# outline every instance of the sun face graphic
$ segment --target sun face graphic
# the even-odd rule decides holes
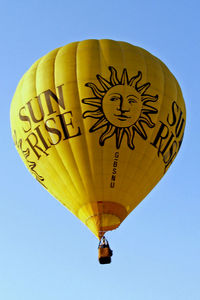
[[[104,146],[105,140],[114,136],[116,137],[116,148],[119,149],[123,138],[125,135],[127,138],[127,144],[129,148],[133,150],[135,147],[133,142],[134,140],[135,133],[139,134],[145,141],[147,139],[147,135],[145,131],[144,124],[151,128],[155,126],[151,118],[151,114],[155,114],[159,111],[149,104],[158,100],[158,95],[153,96],[146,93],[146,92],[150,86],[149,82],[142,85],[139,84],[142,78],[142,74],[139,70],[138,75],[128,78],[127,70],[124,68],[121,79],[118,79],[117,70],[111,66],[109,68],[110,74],[111,72],[109,81],[98,74],[97,78],[101,86],[100,90],[95,84],[90,82],[85,84],[85,86],[90,88],[94,95],[94,97],[82,99],[82,102],[96,108],[95,110],[88,110],[83,113],[83,118],[92,118],[97,120],[89,131],[92,132],[99,130],[101,128],[105,128],[99,139],[100,146]]]

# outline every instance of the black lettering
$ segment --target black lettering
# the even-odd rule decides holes
[[[47,156],[48,156],[48,152],[47,154],[42,148],[38,146],[38,139],[35,133],[31,132],[33,133],[30,133],[28,137],[27,136],[26,140],[30,146],[31,148],[34,152],[38,159],[40,159],[41,155],[37,152],[39,151],[43,153]],[[30,137],[33,137],[34,141],[31,141],[32,138]]]
[[[184,133],[183,133],[181,138],[180,139],[178,143],[178,151],[180,149],[183,139]]]
[[[165,124],[160,121],[161,125],[157,134],[153,142],[151,143],[154,147],[158,149],[158,157],[161,152],[162,154],[162,150],[161,149],[163,145],[163,140],[164,140],[168,137],[169,133],[169,129],[168,128]]]
[[[45,123],[45,126],[46,130],[52,134],[56,135],[57,136],[57,140],[56,142],[54,137],[53,139],[50,135],[51,140],[49,139],[48,139],[51,145],[56,145],[61,141],[61,137],[62,137],[61,133],[58,129],[54,128],[53,128],[48,125],[49,121],[53,121],[55,124],[55,120],[52,118],[48,119]]]
[[[116,152],[115,154],[115,158],[117,158],[118,160],[119,156],[119,152]]]
[[[72,128],[74,132],[74,129],[75,131],[72,121],[72,113],[73,112],[70,111],[66,112],[62,114],[57,115],[57,117],[59,117],[62,128],[64,133],[64,138],[65,136],[64,140],[75,137],[81,135],[80,127],[77,127],[75,133],[73,134],[70,133],[68,127]],[[68,121],[69,123],[66,122],[66,117],[67,113],[68,115],[69,120]]]
[[[178,122],[177,123],[175,130],[176,137],[180,137],[179,136],[182,130],[183,126],[183,125],[185,121],[182,117],[182,113],[183,115],[182,111],[181,111]]]
[[[116,168],[117,166],[117,161],[114,161],[113,166],[114,167]]]
[[[38,136],[43,144],[46,150],[50,148],[50,146],[48,146],[40,130],[40,125],[38,125],[35,129],[38,135]]]
[[[164,148],[161,152],[162,155],[164,155],[164,154],[171,142],[174,136],[174,135],[171,131],[171,135],[166,144]]]
[[[163,160],[165,164],[165,169],[171,164],[176,155],[178,151],[177,147],[177,143],[178,142],[174,141],[171,146],[169,150],[166,154],[166,155],[163,156]]]
[[[31,130],[31,121],[29,117],[26,115],[21,113],[24,113],[22,112],[23,110],[26,111],[25,106],[23,106],[19,111],[19,116],[20,120],[25,121],[23,122],[28,122],[29,126],[28,129],[24,129],[23,127],[23,129],[25,133]]]
[[[117,172],[116,168],[113,168],[113,170],[112,174],[115,175]]]
[[[172,114],[170,119],[170,114],[168,114],[167,119],[167,121],[170,126],[174,126],[176,122],[177,118],[177,114],[179,110],[179,108],[175,101],[172,103]]]
[[[117,176],[113,175],[112,174],[111,180],[114,181],[115,181],[115,177]]]
[[[32,101],[32,99],[28,102],[27,103],[27,104],[32,120],[34,123],[37,123],[43,120],[44,118],[44,113],[43,109],[41,105],[40,100],[39,101],[39,102],[37,101],[38,108],[34,107],[36,108],[33,109],[31,101]],[[36,118],[34,111],[34,110],[38,112],[39,111],[40,116],[37,116]],[[40,96],[36,97],[36,99],[40,99],[39,97]]]
[[[59,96],[58,98],[56,94],[55,94],[49,89],[46,91],[44,93],[45,98],[49,112],[48,116],[49,115],[50,115],[56,112],[56,111],[53,110],[53,107],[51,102],[51,98],[55,100],[57,104],[63,108],[64,110],[65,108],[63,93],[62,88],[63,84],[61,85],[57,87]]]

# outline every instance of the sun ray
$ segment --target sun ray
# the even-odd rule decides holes
[[[128,146],[131,147],[129,148],[133,150],[135,147],[133,143],[134,137],[135,132],[131,129],[133,128],[127,127],[129,128],[125,128],[125,132],[127,135],[127,140]]]
[[[109,82],[100,75],[97,75],[97,78],[101,85],[104,89],[104,91],[108,91],[112,86]]]
[[[81,101],[85,104],[86,104],[97,107],[101,108],[102,106],[102,99],[92,98],[86,98]]]
[[[115,68],[111,66],[110,65],[109,69],[111,73],[110,77],[110,81],[113,87],[114,86],[119,84],[118,76],[117,78],[117,72]]]
[[[134,82],[138,77],[141,72],[139,70],[138,73],[136,76],[134,76],[130,79],[129,86],[133,86]]]
[[[116,128],[116,145],[117,149],[119,149],[121,144],[124,133],[124,128],[118,128],[120,127]]]
[[[91,111],[87,111],[83,113],[83,117],[85,118],[90,117],[96,119],[98,119],[104,116],[102,112],[98,109],[99,110]]]
[[[138,121],[138,123],[134,125],[134,127],[137,133],[145,140],[147,139],[147,135],[145,131],[141,121]]]
[[[108,121],[106,120],[104,116],[102,117],[100,118],[102,119],[100,119],[91,127],[89,131],[92,132],[93,132],[107,125],[108,125]]]
[[[96,75],[100,88],[91,82],[84,84],[91,89],[95,97],[82,99],[82,103],[98,108],[95,110],[88,110],[83,113],[83,118],[92,118],[97,120],[88,131],[93,132],[102,129],[99,140],[99,143],[102,147],[105,143],[105,141],[115,135],[116,141],[116,148],[119,149],[123,140],[124,134],[127,136],[127,145],[131,150],[135,149],[134,141],[135,133],[137,133],[142,139],[146,140],[147,138],[146,127],[151,128],[155,127],[152,117],[159,112],[156,107],[149,104],[158,101],[158,95],[145,94],[151,85],[149,81],[140,85],[142,78],[142,72],[138,71],[137,75],[133,76],[129,79],[126,67],[122,70],[121,80],[118,79],[117,70],[113,67],[109,65],[110,76],[109,81],[100,74]]]
[[[101,99],[105,94],[105,91],[103,91],[99,90],[97,86],[95,84],[91,83],[87,83],[84,85],[91,88],[93,92],[96,97]]]
[[[146,107],[141,110],[141,113],[148,114],[155,114],[159,111],[157,109],[151,106],[147,105],[144,106]]]
[[[138,83],[141,81],[142,77],[142,72],[140,71],[139,70],[138,75],[136,79],[135,86],[135,88],[138,92]]]
[[[124,68],[121,79],[121,84],[124,85],[128,85],[128,76],[126,68],[125,70]]]
[[[155,122],[154,124],[151,119],[147,114],[146,117],[142,117],[141,115],[140,120],[140,122],[146,123],[150,128],[153,128],[155,126]]]
[[[143,85],[138,88],[138,92],[140,92],[142,96],[143,94],[144,96],[145,91],[149,88],[151,84],[149,82]]]
[[[146,94],[142,96],[144,104],[146,104],[146,102],[156,102],[158,99],[158,95],[153,96],[151,95]]]
[[[103,146],[105,142],[105,140],[113,136],[115,132],[115,127],[113,125],[109,124],[104,132],[100,137],[99,141],[100,145],[101,145]]]

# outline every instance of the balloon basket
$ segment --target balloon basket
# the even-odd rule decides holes
[[[103,236],[99,243],[98,250],[98,259],[100,264],[110,264],[111,262],[111,257],[113,253],[114,252],[110,249],[108,241],[106,240],[104,236]]]

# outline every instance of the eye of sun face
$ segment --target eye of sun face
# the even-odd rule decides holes
[[[128,102],[132,104],[132,103],[136,103],[140,100],[137,96],[133,95],[128,95],[127,98]]]
[[[112,93],[111,93],[110,97],[111,95],[110,100],[111,101],[116,101],[121,99],[121,95],[120,94]]]
[[[142,107],[141,95],[132,87],[127,85],[117,85],[111,88],[110,88],[103,98],[102,108],[106,118],[112,124],[118,127],[129,127],[135,123],[138,119],[140,115]]]

